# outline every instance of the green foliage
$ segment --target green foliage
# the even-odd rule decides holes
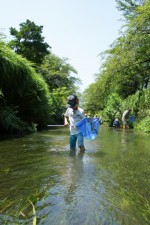
[[[69,89],[72,89],[72,92],[74,92],[76,88],[75,85],[80,83],[81,82],[80,79],[77,78],[71,75],[72,73],[76,74],[77,72],[68,62],[67,64],[67,59],[65,58],[62,59],[53,54],[49,54],[45,59],[40,67],[40,72],[49,86],[49,90],[51,91],[54,89],[61,87],[65,87]]]
[[[27,132],[32,132],[36,131],[36,125],[34,124],[30,124],[30,125],[24,122],[17,116],[18,112],[17,107],[11,106],[12,105],[8,106],[6,105],[1,108],[0,111],[0,128],[1,126],[0,132],[3,133],[8,132],[6,133],[17,134],[23,134]]]
[[[52,104],[51,111],[51,119],[52,117],[51,123],[62,124],[63,124],[64,120],[64,116],[63,115],[66,109],[66,101],[67,97],[70,93],[70,89],[69,91],[66,87],[60,87],[62,88],[53,89],[52,93],[51,94],[51,106]]]
[[[17,116],[18,111],[17,111],[16,107],[12,106],[6,106],[0,109],[0,120],[1,128],[9,130],[14,129],[19,130],[17,131],[21,131],[23,126],[25,125]]]
[[[122,104],[122,100],[119,96],[118,94],[114,93],[113,93],[110,95],[105,108],[102,115],[104,122],[105,120],[108,124],[108,125],[112,127],[113,126],[113,122],[115,118],[118,118],[121,123],[122,110],[121,112]]]
[[[147,133],[150,133],[150,109],[149,112],[149,116],[145,118],[144,118],[140,121],[138,121],[138,122],[135,126],[136,129],[141,130]]]
[[[72,75],[73,73],[76,74],[77,72],[67,61],[66,57],[62,59],[53,54],[49,54],[45,59],[43,63],[40,67],[40,72],[42,76],[48,85],[50,93],[51,98],[50,99],[51,110],[50,113],[50,123],[63,123],[63,114],[65,110],[66,103],[66,99],[68,95],[73,93],[77,93],[78,88],[77,86],[81,81],[77,78]]]
[[[129,125],[132,127],[134,124],[134,128],[141,130],[145,132],[149,132],[150,128],[149,124],[150,110],[150,89],[146,90],[146,88],[144,91],[140,92],[138,92],[134,95],[130,96],[123,101],[122,108],[123,111],[128,108],[131,108],[132,110],[132,115],[135,115],[136,119],[133,125],[131,122]]]
[[[49,119],[50,105],[49,99],[50,97],[48,88],[46,83],[42,77],[36,73],[29,62],[13,52],[0,40],[0,88],[5,100],[8,105],[13,105],[18,107],[18,117],[22,120],[28,123],[33,123],[37,124],[41,126],[47,124]]]
[[[144,112],[145,110],[145,112],[150,109],[150,89],[146,89],[148,90],[144,90],[139,97],[140,98],[139,109],[139,114],[140,112],[142,113],[138,116],[142,117],[145,117],[145,114],[143,114]]]
[[[93,116],[94,115],[99,111],[104,108],[104,99],[102,97],[101,90],[101,86],[100,88],[99,83],[92,83],[84,92],[82,97],[83,99],[83,107],[86,112],[90,112]]]
[[[78,87],[77,85],[82,81],[72,75],[78,72],[68,63],[66,58],[61,59],[55,55],[50,53],[48,49],[50,47],[44,41],[44,39],[41,35],[43,26],[38,26],[34,23],[28,20],[26,22],[20,24],[20,30],[18,31],[14,28],[10,28],[10,32],[16,38],[6,45],[1,39],[0,42],[0,107],[4,109],[1,112],[1,119],[0,123],[2,128],[9,132],[14,132],[35,131],[37,126],[41,127],[51,123],[63,123],[63,114],[65,110],[66,98],[69,94],[77,93]],[[36,65],[36,71],[32,68]],[[10,51],[10,46],[14,51]]]
[[[122,112],[127,109],[130,108],[132,109],[132,114],[136,115],[137,116],[139,105],[139,93],[138,91],[135,95],[131,95],[129,96],[125,99],[124,100],[122,104]]]
[[[150,89],[145,90],[138,92],[134,95],[130,96],[124,100],[123,105],[123,109],[130,108],[131,108],[133,113],[139,118],[140,118],[140,119],[145,117],[148,116],[148,113],[147,113],[150,109]]]
[[[133,111],[131,112],[138,118],[143,119],[143,116],[147,116],[147,113],[149,109],[147,102],[149,102],[149,96],[150,72],[150,34],[149,20],[150,16],[150,0],[145,1],[137,0],[139,1],[131,0],[117,0],[119,10],[123,12],[125,17],[127,20],[120,37],[110,46],[110,48],[101,54],[103,58],[103,63],[100,69],[100,73],[96,75],[96,79],[95,83],[91,84],[84,94],[85,98],[85,105],[87,110],[93,109],[91,111],[103,110],[105,120],[109,122],[109,125],[112,124],[112,118],[114,118],[115,112],[112,110],[114,106],[110,106],[111,96],[114,93],[118,94],[122,100],[121,112],[130,107]],[[145,88],[149,92],[146,94]]]
[[[122,11],[125,18],[128,19],[132,19],[135,15],[136,17],[136,10],[138,6],[139,8],[139,6],[144,4],[145,0],[116,0],[116,1],[118,4],[117,8],[121,11]]]
[[[44,37],[42,37],[42,34],[43,26],[38,26],[33,22],[29,21],[31,20],[25,20],[27,21],[20,24],[20,29],[18,32],[15,28],[11,27],[10,30],[10,34],[15,38],[8,43],[8,44],[17,54],[21,55],[30,61],[38,65],[39,65],[43,62],[44,58],[48,53],[49,55],[49,50],[50,46],[45,42],[44,41]]]
[[[111,48],[103,53],[106,58],[101,68],[100,72],[97,76],[97,83],[99,83],[99,88],[100,92],[104,99],[105,102],[108,95],[113,92],[117,92],[121,97],[125,98],[136,93],[138,91],[148,87],[149,82],[150,78],[150,62],[149,58],[150,46],[149,24],[150,12],[150,1],[147,1],[143,6],[139,7],[135,7],[136,11],[136,16],[132,17],[132,20],[129,20],[125,27],[127,28],[124,32],[121,37],[120,37],[112,44]]]

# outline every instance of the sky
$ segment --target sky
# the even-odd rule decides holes
[[[109,48],[109,47],[119,36],[119,30],[121,27],[121,14],[116,7],[117,5],[115,0],[1,0],[0,25],[0,31],[6,35],[8,40],[14,38],[10,35],[9,28],[13,27],[19,30],[19,24],[24,22],[28,19],[39,26],[43,26],[43,31],[42,36],[45,37],[45,41],[51,46],[51,52],[61,58],[68,58],[67,62],[76,69],[78,73],[76,77],[82,79],[82,85],[80,85],[80,91],[83,92],[89,85],[95,81],[95,76],[93,75],[98,73],[102,62],[99,54]]]

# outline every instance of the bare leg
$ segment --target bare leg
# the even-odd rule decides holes
[[[85,151],[85,147],[83,146],[79,146],[80,150],[80,152],[84,152]]]
[[[76,154],[76,149],[70,149],[70,156],[75,156]]]

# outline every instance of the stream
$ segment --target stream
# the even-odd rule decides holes
[[[69,150],[69,130],[65,127],[55,127],[22,137],[9,139],[0,141],[0,224],[11,225],[33,224],[44,225],[146,225],[150,224],[150,138],[149,134],[140,133],[131,129],[117,129],[106,127],[102,125],[97,138],[93,141],[85,140],[85,144],[86,152],[80,153],[78,147],[75,153]]]

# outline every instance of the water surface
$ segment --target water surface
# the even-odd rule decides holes
[[[36,223],[42,225],[125,225],[148,225],[150,218],[150,147],[149,135],[135,132],[134,130],[125,130],[108,128],[101,126],[98,137],[93,141],[85,141],[85,145],[86,149],[85,153],[80,153],[78,148],[76,152],[70,152],[68,143],[69,135],[68,128],[54,128],[23,137],[0,141],[0,179],[1,183],[0,192],[0,218],[1,224],[15,225],[18,224],[32,224],[34,219],[36,219]],[[35,209],[36,215],[33,214]]]

